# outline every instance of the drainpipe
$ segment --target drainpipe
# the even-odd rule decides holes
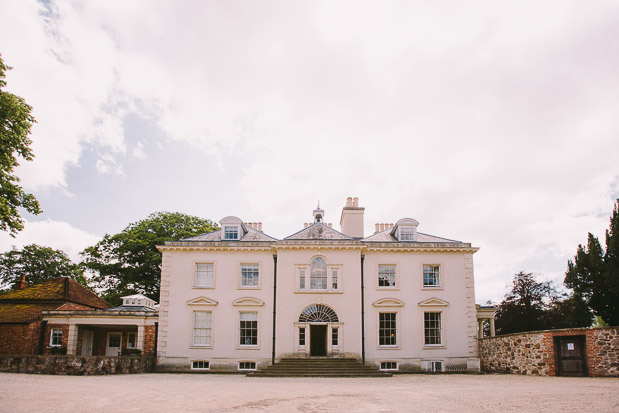
[[[361,258],[361,319],[362,349],[362,362],[365,366],[365,330],[364,313],[365,315],[364,306],[364,259],[365,257],[362,253]]]
[[[273,320],[272,343],[272,365],[275,364],[275,358],[276,336],[276,300],[277,278],[277,255],[273,253],[274,267],[274,273],[273,296]]]
[[[157,359],[158,343],[158,322],[155,322],[154,324],[155,328],[154,343],[154,357],[155,363]]]

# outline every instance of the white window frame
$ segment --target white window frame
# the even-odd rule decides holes
[[[443,277],[441,276],[442,270],[442,266],[439,264],[422,264],[422,281],[421,279],[422,284],[422,288],[427,289],[435,290],[438,289],[442,289],[442,279]],[[426,285],[425,282],[425,276],[426,270],[425,272],[426,267],[437,267],[438,269],[437,277],[438,283],[435,285]]]
[[[257,365],[256,361],[250,360],[241,360],[243,361],[238,361],[237,368],[237,370],[242,371],[253,371],[257,370]],[[253,368],[241,368],[242,363],[253,363]]]
[[[343,264],[330,264],[325,257],[321,255],[311,257],[308,264],[299,264],[295,265],[296,270],[295,293],[343,293]],[[311,289],[311,277],[310,273],[311,261],[318,257],[324,259],[327,265],[326,286],[328,288],[322,289]],[[334,273],[336,276],[337,288],[333,288]]]
[[[194,271],[193,288],[210,289],[215,289],[215,278],[216,270],[214,262],[194,262]],[[203,285],[198,283],[198,265],[210,265],[212,274],[211,279],[210,286],[208,283]]]
[[[399,364],[397,361],[389,360],[383,360],[379,362],[379,369],[382,371],[398,371],[399,369]],[[392,368],[382,367],[384,366],[382,365],[387,363],[392,363],[396,366],[393,368]]]
[[[203,371],[206,370],[210,370],[210,361],[208,360],[192,360],[191,363],[191,370],[199,370]],[[194,363],[206,363],[207,365],[207,367],[194,367]]]
[[[382,290],[399,290],[399,267],[397,264],[389,263],[381,263],[376,265],[376,288]],[[381,267],[394,267],[394,281],[395,285],[391,286],[380,286],[380,279]]]
[[[416,232],[414,228],[412,227],[403,227],[399,228],[399,241],[415,241],[416,236]]]
[[[241,226],[239,225],[224,225],[222,229],[222,240],[225,241],[236,241],[240,240],[241,236]],[[227,235],[232,233],[236,233],[236,237],[232,238]]]
[[[51,328],[50,331],[50,337],[49,346],[52,347],[61,347],[62,345],[63,329],[61,328]],[[54,338],[58,339],[58,343],[54,344]],[[54,336],[54,332],[59,332],[59,333],[56,337]]]
[[[242,310],[238,312],[237,330],[236,347],[238,349],[251,349],[255,350],[260,348],[260,311],[252,309],[250,310]],[[241,344],[241,322],[242,314],[256,314],[256,344]]]
[[[441,348],[445,347],[444,340],[444,315],[443,317],[444,312],[439,310],[440,311],[423,311],[423,319],[422,323],[423,333],[422,335],[423,339],[423,344],[425,348]],[[426,314],[439,314],[439,322],[440,324],[438,328],[439,332],[439,343],[435,343],[427,344],[426,339]]]
[[[213,311],[209,310],[193,310],[192,313],[191,343],[191,347],[196,348],[213,348]],[[206,313],[210,314],[210,326],[205,328],[207,331],[210,330],[210,335],[207,334],[206,337],[209,339],[207,343],[196,343],[196,313]]]
[[[382,310],[377,312],[377,349],[399,349],[400,347],[400,319],[399,311],[395,310],[385,309],[380,309]],[[381,344],[381,323],[380,319],[382,314],[395,314],[395,323],[396,321],[395,329],[396,333],[395,344]]]
[[[260,263],[252,263],[246,262],[248,263],[241,263],[239,267],[239,289],[261,289],[261,282],[262,278],[261,273],[261,267]],[[257,285],[244,285],[243,282],[244,281],[243,272],[244,268],[248,268],[251,267],[256,267],[257,271]]]
[[[137,348],[137,332],[128,332],[127,335],[127,347],[128,349],[132,349]],[[133,336],[134,338],[134,344],[130,346],[131,342],[130,337]]]

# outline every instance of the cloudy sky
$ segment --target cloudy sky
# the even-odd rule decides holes
[[[27,99],[38,122],[31,133],[36,158],[17,169],[24,187],[38,198],[45,213],[26,217],[26,229],[15,239],[0,233],[0,252],[34,242],[64,250],[77,261],[81,249],[156,211],[179,211],[218,221],[227,214],[262,223],[265,233],[281,238],[301,229],[319,200],[327,219],[339,229],[340,212],[347,196],[357,196],[365,210],[366,235],[373,233],[375,222],[394,222],[403,217],[417,218],[420,232],[470,242],[481,249],[475,256],[477,302],[502,296],[515,271],[538,272],[542,278],[562,282],[567,262],[590,231],[602,237],[619,191],[619,4],[615,1],[398,1],[394,2],[326,1],[46,1],[4,0],[0,2],[0,53],[13,70],[7,74],[8,90]]]

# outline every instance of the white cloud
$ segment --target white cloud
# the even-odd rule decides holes
[[[12,238],[6,233],[0,231],[0,251],[7,251],[15,247],[19,249],[26,245],[35,244],[45,246],[64,251],[74,262],[80,262],[81,260],[79,253],[87,247],[95,244],[102,239],[100,237],[86,232],[74,227],[70,223],[54,221],[49,219],[44,221],[25,222],[24,229],[16,238]]]
[[[498,294],[514,272],[526,269],[560,280],[565,262],[589,231],[601,234],[607,222],[613,196],[617,195],[619,141],[617,55],[616,2],[586,4],[575,1],[461,4],[429,2],[320,2],[264,2],[260,3],[140,1],[57,1],[50,12],[35,2],[10,1],[0,4],[0,49],[6,62],[15,67],[7,79],[10,88],[33,105],[38,122],[33,131],[36,161],[19,169],[27,188],[60,187],[71,193],[66,178],[67,167],[78,164],[86,146],[96,148],[98,172],[126,176],[123,162],[144,158],[149,148],[188,143],[238,182],[228,183],[235,196],[217,196],[225,208],[265,222],[265,231],[281,237],[296,231],[319,199],[336,227],[346,195],[358,195],[366,209],[366,227],[369,233],[375,222],[393,222],[404,215],[419,219],[421,231],[471,242],[482,249],[476,256],[479,298]],[[135,112],[165,133],[166,143],[141,137],[137,143],[127,142],[124,117]],[[205,184],[209,177],[187,176],[187,189]],[[169,168],[181,166],[183,159],[170,159]]]

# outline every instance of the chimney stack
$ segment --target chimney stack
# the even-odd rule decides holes
[[[364,207],[359,207],[358,198],[347,197],[346,204],[342,211],[340,223],[341,227],[341,232],[353,238],[363,238],[364,234]]]
[[[21,290],[27,287],[27,283],[25,279],[25,275],[20,276],[20,280],[16,282],[15,287],[16,290]]]

